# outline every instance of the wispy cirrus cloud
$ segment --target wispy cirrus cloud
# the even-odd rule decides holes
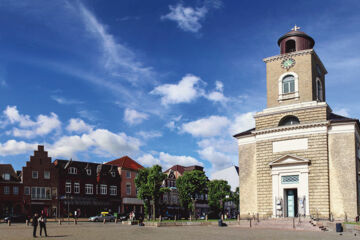
[[[80,100],[66,98],[61,96],[53,95],[52,94],[51,98],[58,103],[61,104],[69,105],[74,104],[81,104],[85,103],[82,101],[78,101]]]

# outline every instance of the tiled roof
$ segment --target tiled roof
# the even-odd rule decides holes
[[[115,166],[129,169],[137,171],[138,170],[144,168],[143,166],[138,163],[134,160],[127,156],[125,156],[118,159],[113,160],[106,163],[104,164],[111,165],[115,165]]]
[[[164,172],[168,172],[170,170],[178,171],[180,174],[183,174],[185,170],[185,167],[180,165],[175,165],[173,166]]]
[[[11,164],[0,164],[0,180],[2,180],[2,175],[5,173],[9,173],[11,177],[11,180],[15,180],[19,178],[18,177],[16,173]]]

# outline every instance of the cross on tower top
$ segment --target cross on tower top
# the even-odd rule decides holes
[[[295,26],[290,30],[296,31],[300,29],[300,27],[296,26],[296,23]]]

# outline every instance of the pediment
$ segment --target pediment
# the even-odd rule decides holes
[[[305,164],[309,164],[311,161],[307,159],[298,157],[293,155],[285,155],[269,163],[269,166],[273,166],[286,165]]]

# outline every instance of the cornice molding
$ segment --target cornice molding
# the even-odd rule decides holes
[[[307,50],[298,51],[285,54],[282,54],[266,58],[265,58],[262,60],[266,63],[281,60],[288,58],[297,56],[301,56],[309,54],[313,54],[315,53],[313,49],[305,49]]]
[[[305,124],[298,124],[294,125],[284,126],[273,128],[266,129],[262,130],[258,130],[252,131],[252,134],[258,135],[270,133],[286,131],[299,129],[303,129],[315,127],[327,126],[330,124],[329,121],[324,121],[326,122],[321,122]]]

